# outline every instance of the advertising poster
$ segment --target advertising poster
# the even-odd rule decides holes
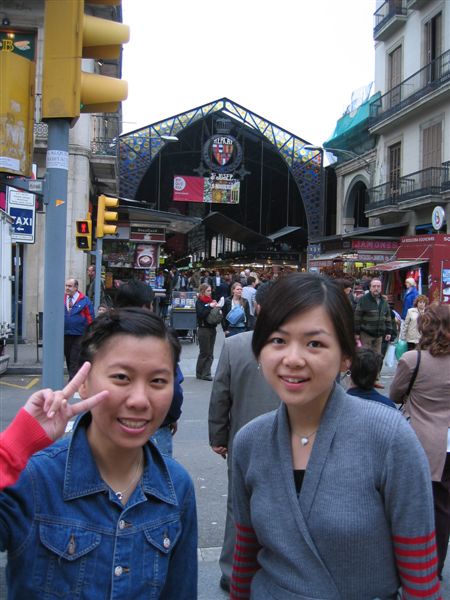
[[[138,269],[149,269],[157,267],[157,262],[158,246],[154,244],[137,244],[135,252],[133,268]]]
[[[217,174],[213,173],[209,178],[176,175],[174,178],[173,193],[173,201],[207,203],[239,204],[240,192],[240,181],[227,174]]]
[[[450,268],[443,268],[442,271],[442,302],[448,304],[450,304]]]

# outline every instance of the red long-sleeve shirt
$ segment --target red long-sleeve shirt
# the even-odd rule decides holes
[[[0,433],[0,489],[13,485],[26,465],[29,458],[37,451],[53,443],[37,420],[22,408],[18,413],[13,421],[4,432]]]

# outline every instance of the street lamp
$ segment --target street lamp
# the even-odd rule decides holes
[[[309,145],[305,145],[303,148],[307,150],[310,150],[335,154],[343,154],[347,155],[352,159],[358,159],[363,162],[365,166],[365,170],[366,170],[370,176],[371,174],[372,165],[364,158],[356,153],[352,151],[347,150],[338,148],[326,148],[318,146]]]
[[[161,158],[162,148],[161,148],[158,155],[158,186],[157,207],[158,212],[160,209],[160,202],[161,180]],[[162,135],[159,137],[167,143],[175,142],[179,142],[179,138],[175,136],[169,135]]]

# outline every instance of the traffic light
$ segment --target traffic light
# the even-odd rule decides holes
[[[82,220],[76,220],[76,248],[85,251],[90,251],[92,247],[92,222],[90,218]]]
[[[46,0],[45,9],[45,17],[42,104],[42,114],[44,119],[57,118],[78,118],[81,112],[87,113],[98,112],[114,112],[118,110],[119,103],[127,98],[128,90],[127,82],[120,79],[82,71],[82,58],[115,59],[120,57],[121,45],[129,41],[129,27],[121,23],[84,14],[85,4],[120,5],[122,0]]]
[[[120,201],[116,198],[108,197],[104,195],[99,195],[98,200],[96,234],[96,238],[101,238],[105,235],[113,235],[117,233],[117,226],[104,223],[108,221],[118,221],[118,212],[116,211],[107,210],[107,208],[111,208],[118,207]]]
[[[32,175],[34,103],[35,63],[11,51],[1,49],[0,54],[0,172],[27,177]]]

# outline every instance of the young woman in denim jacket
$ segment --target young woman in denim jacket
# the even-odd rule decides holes
[[[164,458],[148,439],[163,421],[172,399],[174,370],[179,358],[180,346],[159,317],[143,309],[134,308],[112,311],[96,319],[87,330],[82,343],[80,362],[88,361],[93,365],[78,390],[84,400],[106,390],[106,399],[79,418],[71,435],[33,456],[15,486],[5,489],[0,496],[0,549],[8,551],[7,579],[9,599],[52,600],[63,597],[73,600],[107,598],[194,600],[197,596],[197,531],[195,499],[192,481],[182,466],[172,459]]]

